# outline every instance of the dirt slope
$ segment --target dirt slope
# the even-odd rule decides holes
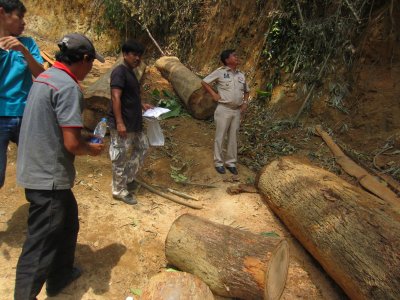
[[[213,124],[195,120],[188,116],[162,121],[167,143],[165,147],[151,148],[141,175],[146,182],[165,187],[172,187],[196,196],[200,199],[203,209],[195,210],[173,203],[142,188],[138,191],[139,204],[135,206],[128,206],[111,198],[111,165],[106,151],[99,157],[78,157],[76,161],[77,177],[74,189],[79,205],[81,227],[78,242],[76,261],[84,270],[83,276],[56,299],[123,299],[132,294],[132,289],[143,289],[152,275],[167,267],[164,251],[164,242],[171,224],[181,214],[189,212],[220,223],[256,233],[273,232],[286,237],[290,243],[290,265],[287,283],[282,299],[342,299],[342,293],[313,260],[291,236],[263,202],[259,194],[242,194],[231,196],[225,192],[228,186],[254,181],[255,174],[243,165],[239,165],[240,176],[235,181],[232,175],[220,175],[215,172],[212,162],[212,148],[214,131]],[[17,186],[15,180],[15,167],[16,149],[14,145],[10,146],[6,183],[0,191],[0,299],[12,299],[15,276],[15,267],[19,256],[26,231],[26,224],[28,205],[24,199],[23,189]],[[170,176],[172,171],[171,166],[183,167],[182,172],[193,182],[215,185],[216,189],[186,186],[175,183]],[[168,87],[168,83],[154,69],[150,69],[151,75],[146,77],[145,85],[158,85]],[[43,291],[38,299],[46,299]]]

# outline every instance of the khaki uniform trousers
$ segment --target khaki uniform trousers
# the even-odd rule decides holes
[[[225,165],[231,167],[236,166],[237,160],[237,143],[238,133],[240,125],[240,115],[241,113],[239,108],[233,109],[226,106],[222,104],[219,104],[216,109],[214,114],[214,118],[216,126],[216,130],[214,148],[214,163],[216,167]],[[223,153],[223,144],[225,138],[227,138],[226,151],[225,156]]]
[[[119,195],[123,196],[128,195],[127,184],[132,182],[135,178],[140,168],[144,162],[145,155],[149,147],[147,136],[142,132],[137,133],[135,132],[128,132],[126,139],[119,136],[117,130],[110,130],[111,139],[109,153],[112,164],[112,191],[113,195]]]

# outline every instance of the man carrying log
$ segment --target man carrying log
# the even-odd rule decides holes
[[[108,127],[109,125],[111,139],[109,152],[112,163],[112,194],[114,199],[119,200],[131,205],[137,204],[137,199],[129,192],[134,189],[134,180],[136,175],[143,163],[145,154],[149,146],[146,135],[143,133],[142,110],[152,109],[152,105],[141,102],[140,91],[140,85],[135,75],[133,70],[140,65],[141,59],[144,52],[144,47],[140,44],[132,40],[128,40],[122,45],[123,63],[116,67],[113,71],[110,78],[111,96],[111,102],[109,110]]]
[[[0,107],[0,188],[4,185],[7,160],[7,150],[10,140],[18,145],[19,134],[23,112],[28,94],[32,84],[32,76],[36,77],[45,70],[42,65],[43,61],[40,55],[40,51],[33,39],[29,37],[20,37],[25,27],[24,16],[26,9],[23,3],[18,0],[0,0]]]
[[[237,138],[242,113],[246,110],[249,96],[249,88],[245,78],[244,74],[237,69],[239,63],[239,59],[234,49],[223,50],[220,56],[221,61],[224,65],[213,72],[203,79],[202,84],[204,88],[218,104],[214,114],[214,118],[216,125],[216,131],[214,147],[214,162],[216,171],[221,174],[225,174],[224,164],[232,174],[237,175],[238,173],[236,166],[237,160]],[[226,136],[228,137],[227,142],[227,149],[225,157],[223,155],[223,142]],[[218,93],[208,84],[215,82]]]

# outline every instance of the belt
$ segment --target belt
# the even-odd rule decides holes
[[[228,103],[224,103],[220,102],[218,104],[222,105],[231,109],[235,109],[233,110],[239,109],[241,105],[236,105]]]

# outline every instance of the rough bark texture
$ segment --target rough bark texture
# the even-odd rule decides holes
[[[152,277],[147,285],[144,289],[140,299],[143,300],[212,300],[215,298],[207,285],[197,277],[191,274],[183,272],[162,272]]]
[[[343,289],[351,299],[400,299],[400,216],[397,212],[398,208],[346,182],[335,175],[317,167],[306,164],[292,158],[281,158],[266,166],[258,175],[257,185],[269,205],[285,224],[291,232],[318,261],[327,272]]]
[[[121,56],[110,69],[105,73],[95,82],[91,85],[85,89],[84,93],[85,101],[85,108],[83,112],[83,119],[84,127],[93,130],[101,118],[105,117],[108,111],[111,99],[110,78],[112,72],[115,67],[122,63],[123,59]],[[147,65],[142,62],[134,71],[137,78],[140,81],[144,73]]]
[[[168,261],[183,271],[194,274],[203,280],[215,294],[226,297],[233,297],[243,299],[279,299],[283,291],[286,282],[289,260],[288,244],[285,239],[274,237],[266,237],[212,222],[189,214],[184,214],[173,223],[167,237],[165,250]]]
[[[200,78],[182,64],[177,57],[173,57],[163,56],[155,62],[155,66],[159,69],[161,73],[172,85],[179,96],[183,101],[187,109],[192,116],[197,119],[206,119],[212,116],[216,107],[216,102],[212,100],[212,98],[202,87]]]

